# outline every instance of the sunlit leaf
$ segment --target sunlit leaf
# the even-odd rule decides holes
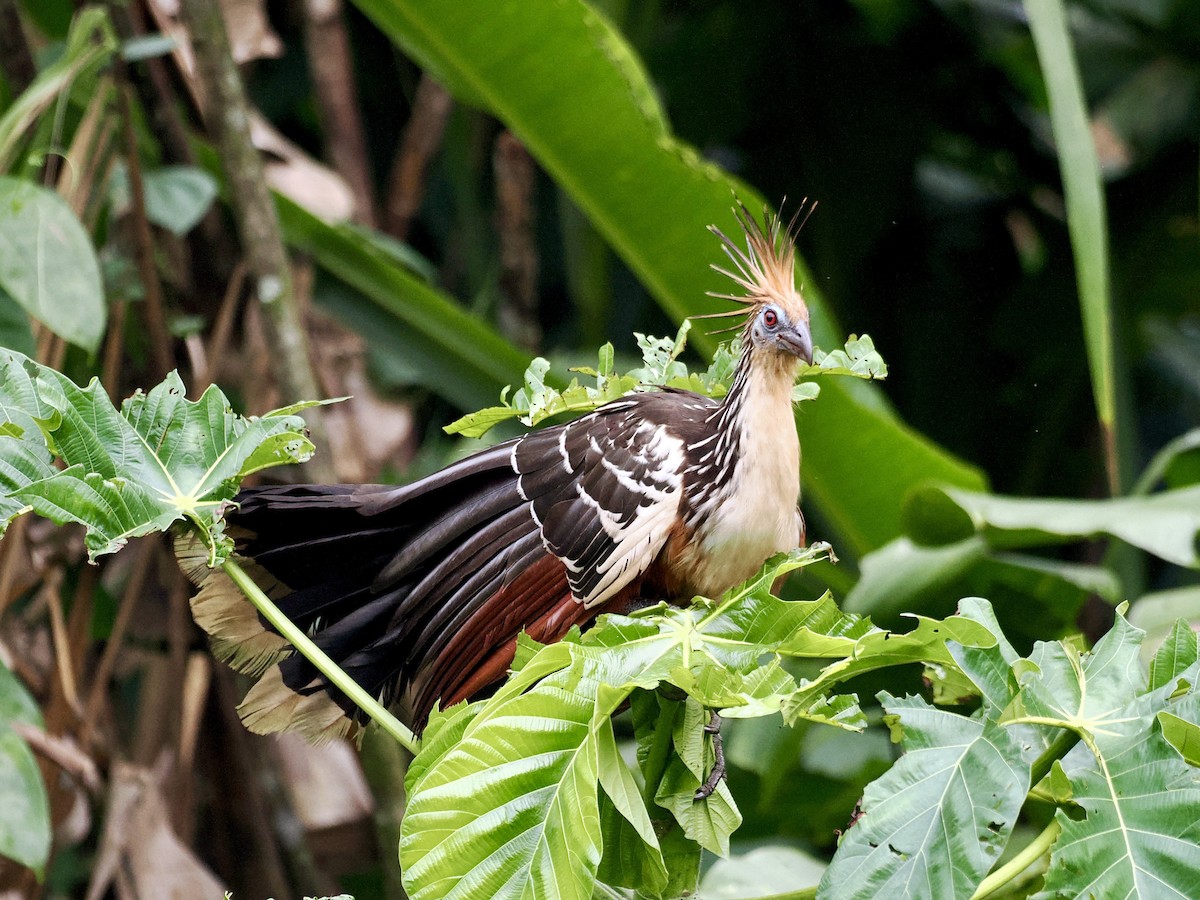
[[[979,532],[994,547],[1025,547],[1108,534],[1179,565],[1200,567],[1195,540],[1200,527],[1200,486],[1166,491],[1147,496],[1100,500],[1029,499],[974,493],[946,487],[927,487],[915,493],[907,504],[905,515],[908,532],[924,543],[943,544],[966,539]]]
[[[1200,657],[1200,648],[1197,634],[1184,619],[1176,620],[1171,631],[1156,652],[1151,663],[1149,673],[1149,685],[1152,691],[1175,682],[1183,673],[1194,665]]]
[[[985,716],[968,717],[937,709],[919,697],[896,698],[885,693],[880,697],[894,733],[900,733],[904,754],[888,773],[868,786],[861,802],[861,814],[843,836],[839,848],[822,881],[823,895],[840,898],[899,898],[968,897],[1000,855],[1029,787],[1028,767],[1022,762],[1022,749],[1012,733]]]
[[[1018,687],[1008,665],[1017,657],[1002,635],[986,602],[964,602],[963,616],[993,637],[990,647],[975,634],[976,647],[952,642],[947,651],[975,685],[983,701],[979,710],[969,717],[934,707],[920,697],[897,698],[885,693],[880,696],[893,736],[905,750],[900,759],[887,773],[867,787],[853,825],[846,831],[821,884],[824,897],[968,897],[1000,856],[1029,787],[1029,766],[1039,749],[1021,730],[1000,725],[998,720]]]
[[[1021,691],[1004,715],[1007,721],[1055,724],[1079,733],[1082,742],[1060,762],[1072,800],[1085,814],[1075,817],[1060,809],[1056,817],[1063,831],[1055,844],[1041,897],[1118,896],[1193,897],[1200,889],[1200,822],[1193,813],[1200,800],[1200,773],[1165,739],[1156,717],[1164,711],[1188,724],[1200,721],[1200,696],[1193,691],[1198,671],[1194,665],[1183,674],[1187,692],[1180,694],[1171,682],[1149,692],[1138,655],[1144,634],[1119,615],[1114,626],[1089,653],[1080,654],[1070,643],[1038,644],[1029,658],[1019,666]],[[1173,736],[1190,733],[1190,729],[1170,725]]]
[[[526,371],[523,385],[507,400],[511,386],[505,389],[501,406],[489,407],[466,415],[445,427],[445,432],[479,438],[498,423],[514,418],[531,427],[559,414],[588,412],[632,392],[666,387],[686,389],[717,398],[727,395],[738,355],[736,341],[720,345],[708,370],[692,373],[678,358],[685,346],[690,324],[686,319],[674,339],[635,334],[643,359],[643,365],[625,374],[612,373],[612,345],[601,347],[599,369],[579,368],[572,370],[595,378],[594,386],[572,379],[565,389],[559,390],[545,382],[551,365],[545,358],[535,358]],[[844,349],[829,355],[821,354],[821,362],[801,369],[797,377],[819,375],[849,375],[862,378],[885,377],[886,367],[868,336],[850,338]],[[799,382],[792,397],[796,401],[816,399],[820,388],[810,382]]]
[[[29,508],[59,523],[78,522],[87,528],[85,540],[91,558],[117,550],[131,538],[158,531],[186,517],[199,531],[208,547],[210,565],[218,563],[232,548],[224,534],[222,514],[246,474],[264,467],[304,461],[313,452],[299,416],[270,414],[252,420],[234,414],[223,394],[213,386],[197,401],[187,401],[182,381],[174,373],[148,393],[137,392],[117,411],[96,379],[82,389],[62,375],[12,351],[0,351],[0,408],[10,425],[0,424],[0,483],[6,489],[0,509],[9,521],[18,512]],[[66,468],[60,471],[49,467],[48,452],[60,457]]]

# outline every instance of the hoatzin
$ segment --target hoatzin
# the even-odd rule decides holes
[[[506,675],[522,628],[540,642],[551,642],[606,611],[627,611],[645,601],[687,601],[697,594],[714,597],[752,575],[769,555],[801,545],[805,528],[798,508],[800,451],[790,401],[798,361],[813,359],[808,309],[794,282],[794,228],[765,213],[761,225],[742,208],[745,247],[718,232],[734,271],[721,269],[745,294],[716,295],[745,305],[720,315],[745,315],[741,355],[728,394],[719,401],[675,388],[634,393],[572,421],[490,447],[409,485],[290,485],[244,490],[227,519],[249,571],[279,606],[365,689],[393,704],[420,730],[436,701],[444,705],[482,693]],[[354,705],[265,624],[227,578],[214,572],[192,603],[197,621],[212,635],[216,652],[236,667],[262,676],[239,708],[248,727],[257,731],[295,730],[318,738],[344,734],[354,727]]]

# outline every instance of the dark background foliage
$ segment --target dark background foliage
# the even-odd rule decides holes
[[[1022,5],[1008,0],[841,0],[827,3],[604,0],[598,3],[640,56],[677,136],[775,202],[819,201],[798,245],[844,332],[870,333],[892,369],[884,390],[904,422],[983,472],[997,493],[1081,498],[1106,496],[1105,450],[1093,401],[1070,239],[1042,77]],[[1127,429],[1116,440],[1126,487],[1167,442],[1200,423],[1200,159],[1200,6],[1188,0],[1081,0],[1067,4],[1108,203],[1118,401]],[[673,333],[676,326],[618,257],[599,243],[551,176],[537,169],[524,208],[534,223],[516,264],[537,267],[533,289],[522,297],[505,254],[514,230],[496,199],[509,178],[494,165],[504,126],[486,113],[455,102],[422,181],[423,201],[405,234],[383,216],[385,230],[406,240],[438,287],[525,349],[570,364],[593,361],[597,345],[610,339],[627,360],[637,352],[632,332]],[[252,821],[269,810],[293,832],[297,813],[278,785],[292,776],[258,741],[223,771],[219,743],[238,742],[227,714],[237,690],[219,670],[200,734],[202,767],[195,784],[176,773],[169,787],[207,864],[248,897],[270,891],[351,888],[361,899],[396,891],[386,873],[390,847],[360,822],[340,831],[342,866],[326,860],[311,827],[307,849]],[[380,314],[353,288],[301,254],[298,265],[316,306],[343,324],[311,324],[318,369],[328,393],[364,393],[360,371],[347,378],[337,359],[366,357],[373,388],[358,447],[335,446],[340,478],[401,479],[434,468],[464,448],[440,429],[462,410],[429,386],[461,377],[453,359],[436,364],[404,356],[406,325]],[[730,735],[731,785],[746,814],[743,842],[787,839],[818,855],[830,852],[865,783],[884,769],[893,754],[882,729],[860,736],[750,722]],[[1095,635],[1111,620],[1110,600],[1195,584],[1194,573],[1153,561],[1130,561],[1107,553],[1125,591],[1104,600],[1084,589],[1059,606],[1041,603],[978,568],[942,578],[916,601],[917,611],[945,614],[959,596],[987,592],[1019,639],[1056,638],[1079,627]],[[354,7],[343,8],[374,205],[386,208],[397,149],[411,128],[423,71]],[[200,229],[157,245],[171,331],[169,357],[190,376],[197,371],[188,336],[210,342],[237,256],[226,207],[218,205]],[[336,137],[323,127],[301,3],[273,0],[264,6],[281,51],[242,68],[251,100],[283,134],[321,160]],[[143,724],[157,707],[140,693],[177,670],[130,665],[113,682],[110,756],[131,755],[146,766],[180,735]],[[99,583],[94,616],[78,623],[78,658],[94,661],[110,635],[125,571],[96,575],[67,552],[63,596],[81,596]],[[282,401],[263,377],[254,322],[238,318],[216,378],[252,412]],[[125,223],[108,211],[93,222],[110,298],[143,308]],[[20,10],[31,47],[42,63],[59,52],[74,8],[68,0],[3,1]],[[140,660],[203,648],[201,636],[160,609],[132,632]],[[91,826],[56,854],[47,894],[79,894],[97,853],[98,830]],[[116,395],[154,382],[153,341],[134,315],[125,329]],[[146,110],[135,113],[142,164],[181,163]],[[25,631],[48,641],[45,615],[28,585],[13,598]],[[853,685],[861,696],[921,690],[919,671],[905,684],[891,674]],[[1106,558],[1103,542],[1051,548],[1046,559],[1093,563]],[[179,604],[182,587],[156,562],[153,599]],[[59,362],[79,379],[98,371],[97,359],[69,349]],[[846,552],[844,567],[826,576],[842,597],[854,585],[859,561]],[[173,70],[177,114],[199,134],[199,118]],[[265,799],[230,810],[230,796],[252,795],[256,777],[268,781]],[[1185,460],[1168,471],[1168,485],[1194,482],[1197,467]],[[810,504],[811,535],[837,541],[838,534]],[[368,455],[372,424],[389,429],[384,454]],[[371,784],[381,799],[395,780],[375,773]],[[82,117],[78,98],[65,114],[72,127]],[[6,82],[0,96],[5,106],[19,92]]]

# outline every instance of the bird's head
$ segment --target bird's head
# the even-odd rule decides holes
[[[709,229],[722,240],[724,251],[733,264],[733,271],[714,265],[714,269],[733,280],[745,293],[740,294],[709,293],[715,297],[741,303],[744,308],[695,318],[711,318],[746,315],[743,330],[743,341],[752,349],[787,355],[812,363],[813,350],[808,308],[795,283],[795,261],[794,238],[815,207],[802,202],[786,227],[781,217],[764,210],[761,224],[741,203],[734,211],[743,229],[745,247],[733,240],[714,225]]]

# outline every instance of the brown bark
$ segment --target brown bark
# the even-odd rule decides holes
[[[500,328],[512,341],[532,352],[540,345],[541,331],[537,318],[537,295],[538,257],[534,229],[535,222],[534,201],[536,166],[527,150],[511,132],[503,131],[497,138],[493,156],[496,190],[496,225],[499,241],[501,266],[499,285],[504,300],[499,319]]]
[[[364,131],[357,103],[352,54],[339,0],[304,0],[303,7],[306,46],[329,161],[350,187],[355,199],[355,219],[374,228],[378,219]]]
[[[419,84],[410,117],[405,129],[390,172],[385,215],[385,229],[399,240],[406,240],[413,220],[419,210],[424,197],[427,171],[430,163],[440,146],[452,105],[452,98],[446,90],[428,75],[424,73]]]
[[[217,145],[228,182],[230,200],[252,283],[252,291],[264,314],[262,318],[269,347],[274,353],[272,369],[285,403],[320,397],[311,364],[301,311],[293,288],[289,262],[282,240],[276,207],[265,179],[262,159],[250,139],[250,109],[239,73],[230,54],[229,39],[219,5],[208,0],[182,0],[181,15],[192,36],[197,79],[203,87],[205,122]],[[306,414],[313,442],[320,452],[329,447],[319,407]],[[308,475],[315,480],[328,480],[333,472],[328,453],[319,452],[309,465]]]

